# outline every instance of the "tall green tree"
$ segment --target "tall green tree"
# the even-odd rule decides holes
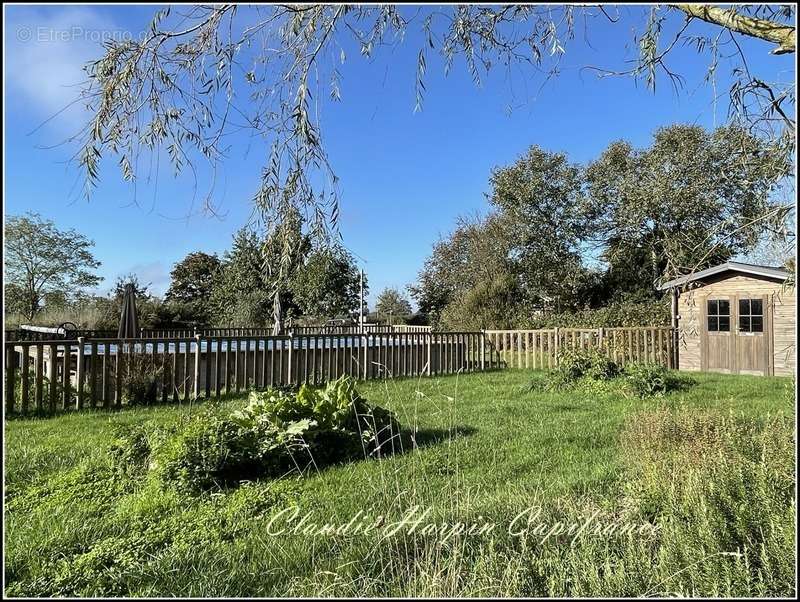
[[[212,284],[211,310],[214,321],[221,325],[253,325],[272,326],[277,332],[281,332],[284,319],[299,314],[300,310],[294,298],[291,283],[308,255],[310,247],[307,235],[302,233],[302,221],[296,211],[291,218],[280,223],[265,236],[250,227],[243,228],[235,234],[231,250],[224,255],[221,266]]]
[[[71,296],[97,284],[102,280],[94,271],[101,265],[92,253],[94,242],[74,229],[60,230],[53,221],[45,219],[37,213],[29,212],[23,215],[7,217],[5,231],[5,255],[4,262],[6,283],[17,286],[27,318],[32,318],[40,310],[45,294],[60,293]]]
[[[232,246],[225,254],[212,286],[210,303],[214,320],[217,325],[234,326],[250,325],[257,326],[267,326],[272,324],[272,282],[266,269],[263,243],[253,229],[243,228],[234,235]]]
[[[360,272],[352,255],[342,248],[334,246],[317,249],[311,253],[303,264],[296,271],[290,285],[294,300],[304,315],[319,318],[332,318],[344,315],[349,316],[358,311],[360,295]],[[368,289],[365,281],[364,285],[365,295]]]
[[[389,318],[393,324],[398,321],[405,321],[413,312],[410,301],[398,290],[394,288],[386,288],[377,297],[375,306],[375,310],[381,318]]]
[[[422,313],[429,315],[432,321],[436,322],[445,307],[480,283],[502,275],[514,274],[515,267],[511,255],[511,229],[504,215],[496,213],[485,216],[459,217],[453,232],[437,241],[419,273],[417,282],[408,288]]]
[[[675,125],[656,130],[651,146],[639,150],[623,141],[613,143],[586,170],[587,189],[585,210],[593,229],[592,236],[603,248],[603,256],[613,272],[622,273],[632,269],[637,281],[651,289],[661,281],[724,261],[754,248],[765,231],[779,226],[785,217],[785,206],[775,202],[772,196],[782,180],[792,172],[791,163],[762,140],[737,127],[723,127],[710,132],[699,126]]]
[[[221,266],[221,262],[217,256],[201,252],[194,252],[188,254],[184,259],[175,264],[171,273],[171,284],[165,295],[165,301],[171,304],[182,321],[188,321],[203,325],[208,323],[211,318],[211,296],[216,275]]]
[[[502,214],[511,255],[520,278],[520,285],[526,299],[535,306],[555,311],[576,308],[585,302],[583,285],[587,277],[583,264],[581,242],[586,238],[587,222],[580,209],[583,172],[579,165],[571,163],[564,153],[552,153],[534,145],[512,165],[494,169],[490,177],[491,192],[488,199]]]

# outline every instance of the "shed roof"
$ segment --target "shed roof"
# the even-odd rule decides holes
[[[696,281],[728,271],[736,272],[744,274],[767,277],[782,280],[786,280],[790,273],[787,269],[780,267],[773,267],[729,261],[719,265],[684,276],[669,281],[659,286],[659,290],[664,290],[674,288],[691,282]]]

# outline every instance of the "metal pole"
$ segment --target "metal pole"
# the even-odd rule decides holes
[[[359,284],[360,288],[360,293],[359,297],[360,301],[359,310],[359,333],[363,335],[364,325],[364,314],[363,316],[364,303],[363,272],[363,268],[360,271],[360,280]]]

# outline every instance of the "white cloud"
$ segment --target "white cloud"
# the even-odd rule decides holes
[[[63,110],[80,96],[80,85],[87,79],[83,68],[86,63],[101,56],[103,39],[118,38],[127,34],[109,19],[89,7],[69,7],[65,6],[33,7],[16,6],[6,9],[5,37],[6,41],[6,94],[22,100],[34,113],[37,120],[33,127],[59,113],[48,125],[62,132],[72,134],[80,128],[87,116],[83,103],[79,102],[68,109]]]

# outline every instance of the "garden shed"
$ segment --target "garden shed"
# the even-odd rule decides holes
[[[755,265],[736,262],[728,262],[667,282],[660,289],[672,291],[672,324],[677,330],[678,367],[682,370],[767,375],[793,375],[796,367],[796,296],[794,283],[789,281],[790,272],[784,268]]]

